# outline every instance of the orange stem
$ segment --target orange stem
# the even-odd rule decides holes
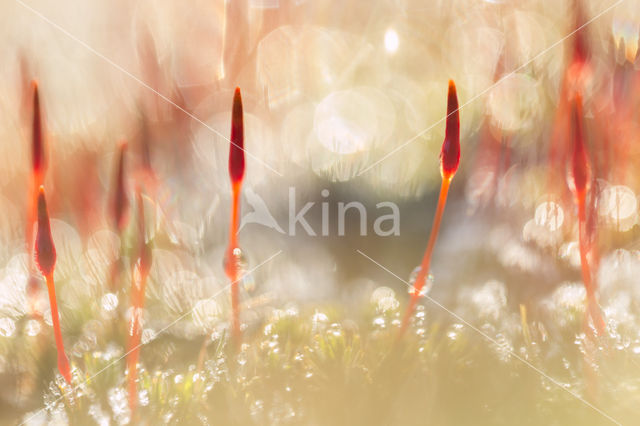
[[[59,320],[59,317],[55,292],[53,273],[51,273],[45,276],[48,289],[52,320],[57,350],[58,361],[58,369],[61,374],[70,385],[71,382],[71,377],[69,361],[65,353]]]
[[[137,401],[137,387],[136,383],[137,375],[137,365],[139,357],[141,336],[139,316],[141,315],[144,304],[144,297],[147,277],[146,274],[140,277],[139,287],[134,283],[132,287],[132,307],[133,309],[130,322],[129,340],[127,354],[128,380],[129,405],[132,416],[135,412]]]
[[[434,218],[430,236],[418,273],[413,286],[413,290],[400,330],[400,336],[402,336],[406,330],[410,319],[414,311],[421,292],[425,284],[425,280],[429,273],[430,264],[433,251],[438,234],[443,214],[452,177],[444,177],[442,181],[436,212]]]
[[[237,236],[238,229],[240,195],[241,191],[241,182],[232,184],[232,206],[230,226],[230,247],[234,248],[238,247]]]
[[[590,315],[596,329],[597,335],[603,335],[605,328],[605,323],[597,303],[595,292],[590,266],[588,260],[588,256],[589,248],[586,239],[586,208],[584,195],[578,195],[578,202],[579,237],[579,243],[581,267],[582,276],[587,296],[587,315]]]
[[[231,327],[232,335],[238,343],[240,340],[241,332],[240,327],[239,310],[238,265],[233,251],[238,247],[237,235],[238,229],[240,194],[242,181],[232,183],[232,205],[230,225],[229,247],[227,253],[227,264],[226,273],[231,282],[231,298],[232,310]]]

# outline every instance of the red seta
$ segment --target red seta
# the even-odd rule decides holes
[[[123,141],[119,144],[117,162],[113,186],[113,190],[110,209],[111,211],[111,218],[117,230],[122,233],[126,225],[128,217],[127,216],[129,207],[129,203],[127,195],[125,180],[125,174],[127,143]]]
[[[430,264],[433,251],[437,239],[451,181],[458,169],[460,158],[460,129],[457,94],[454,81],[450,79],[448,90],[447,115],[445,137],[440,155],[440,168],[442,180],[438,202],[428,243],[417,275],[414,283],[410,300],[406,310],[400,330],[399,337],[405,332],[423,289],[430,270]]]
[[[136,254],[135,253],[136,260],[132,280],[131,294],[132,306],[131,315],[128,333],[127,357],[128,381],[128,389],[129,405],[132,415],[135,413],[138,399],[137,392],[137,367],[140,351],[142,331],[141,328],[141,316],[144,305],[146,284],[147,280],[152,264],[152,255],[151,248],[146,239],[146,232],[144,210],[141,191],[138,187],[136,193],[138,240]]]
[[[459,166],[460,158],[460,132],[459,109],[456,87],[454,81],[450,79],[448,89],[447,115],[445,137],[442,147],[440,157],[440,165],[441,175],[443,179],[451,180],[457,171]]]
[[[587,198],[591,185],[591,171],[587,149],[584,140],[584,132],[582,102],[581,96],[577,93],[571,105],[571,138],[573,149],[570,166],[569,185],[573,193],[578,209],[579,242],[582,277],[587,296],[587,317],[590,317],[598,335],[604,334],[606,326],[597,302],[596,291],[596,284],[593,278],[593,269],[590,263],[590,255],[593,251],[593,245],[588,237],[587,222]]]
[[[239,222],[240,199],[241,189],[245,171],[244,140],[243,109],[240,89],[236,88],[233,99],[231,131],[229,158],[229,172],[232,189],[232,199],[229,240],[225,261],[225,272],[231,282],[231,300],[232,308],[231,329],[232,335],[238,343],[241,335],[240,324],[239,292],[238,283],[240,276],[237,248],[239,248],[237,238]]]
[[[58,370],[68,383],[71,383],[71,375],[69,362],[65,353],[59,320],[59,316],[53,275],[56,262],[56,252],[51,230],[44,189],[40,185],[37,200],[37,213],[38,221],[36,238],[35,243],[35,261],[41,273],[45,277],[49,295],[50,306],[58,357]]]

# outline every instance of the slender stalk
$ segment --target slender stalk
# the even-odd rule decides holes
[[[582,278],[587,297],[587,317],[591,316],[597,335],[602,335],[605,330],[605,323],[598,305],[592,273],[589,263],[588,255],[590,250],[590,244],[587,240],[586,219],[586,200],[591,184],[591,171],[587,152],[584,141],[583,130],[582,98],[578,93],[572,103],[571,116],[571,134],[573,146],[570,181],[571,186],[578,209],[579,242]]]
[[[108,215],[119,237],[122,239],[128,221],[129,205],[125,180],[126,158],[127,143],[123,140],[119,145],[113,179],[112,191],[108,208]],[[111,291],[116,291],[118,288],[117,284],[120,278],[120,274],[123,267],[121,254],[113,262],[111,266],[109,283]]]
[[[59,320],[59,316],[55,291],[53,272],[45,276],[49,297],[52,320],[57,350],[57,360],[58,368],[61,374],[68,383],[71,383],[70,365],[64,349],[64,347]]]
[[[232,200],[229,237],[229,243],[225,257],[225,272],[231,283],[231,303],[232,307],[231,326],[232,336],[236,343],[240,342],[241,337],[240,320],[240,306],[238,282],[240,278],[239,261],[239,255],[235,252],[239,247],[237,238],[240,206],[240,198],[245,169],[243,111],[240,89],[236,88],[233,99],[231,131],[229,158],[229,172],[232,190]]]
[[[431,259],[437,238],[445,207],[450,184],[459,166],[460,154],[459,129],[459,109],[456,88],[454,82],[449,80],[445,138],[442,147],[440,158],[440,168],[442,180],[438,202],[428,243],[417,276],[413,285],[413,291],[402,322],[398,337],[402,336],[405,332],[423,289],[430,270]]]
[[[137,283],[134,271],[132,294],[132,310],[129,327],[127,351],[128,387],[129,403],[130,411],[133,416],[137,406],[137,366],[140,352],[141,340],[141,334],[140,319],[144,306],[144,298],[147,276],[138,268],[139,281]]]
[[[597,334],[601,335],[604,333],[606,326],[597,302],[594,285],[592,278],[592,273],[588,258],[589,248],[586,233],[586,209],[584,197],[579,197],[578,202],[579,232],[579,245],[582,277],[586,292],[587,300],[587,317],[590,316],[593,322]]]
[[[403,334],[407,327],[411,316],[415,308],[420,297],[430,270],[430,264],[433,251],[438,234],[449,190],[451,179],[442,179],[439,198],[428,243],[417,275],[413,285],[410,301],[401,325],[400,333]]]
[[[239,293],[238,282],[239,276],[238,259],[235,251],[238,247],[237,235],[239,215],[239,204],[241,188],[241,183],[232,184],[232,203],[230,225],[230,240],[226,255],[227,261],[225,271],[231,282],[231,301],[232,307],[231,328],[233,337],[239,340],[241,333],[239,315]]]
[[[33,231],[37,218],[37,206],[40,186],[44,183],[44,177],[46,170],[42,119],[37,81],[33,80],[31,84],[33,90],[32,107],[31,140],[32,162],[28,203],[27,219],[25,236],[28,252],[32,254],[33,248]],[[37,309],[36,302],[39,291],[39,284],[36,277],[37,271],[33,262],[33,257],[30,257],[29,268],[30,275],[27,286],[29,297],[29,312],[36,314],[40,314]]]
[[[232,184],[232,205],[230,223],[230,247],[238,247],[237,235],[239,224],[240,197],[241,193],[241,188],[242,182]]]
[[[137,259],[133,271],[132,278],[131,299],[132,310],[129,325],[127,351],[128,385],[129,405],[132,417],[134,415],[137,405],[137,366],[140,352],[141,340],[141,326],[140,322],[144,305],[146,284],[152,262],[152,256],[150,247],[146,240],[144,209],[143,205],[141,192],[139,188],[136,190],[138,230],[138,251],[136,255]]]
[[[67,382],[71,384],[71,378],[69,362],[64,350],[58,311],[53,274],[57,257],[50,226],[49,216],[46,203],[44,188],[40,185],[37,202],[37,212],[38,222],[37,233],[35,243],[35,261],[40,271],[45,278],[48,289],[52,320],[58,356],[58,369]]]
[[[125,179],[126,155],[127,143],[123,141],[120,144],[118,148],[118,153],[114,176],[113,179],[113,186],[111,198],[110,212],[111,220],[120,237],[127,223],[127,216],[129,205],[126,188]]]

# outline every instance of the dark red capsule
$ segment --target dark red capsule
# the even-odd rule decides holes
[[[33,90],[33,109],[32,132],[32,166],[34,174],[40,175],[43,171],[45,162],[41,113],[39,96],[38,85],[36,81],[32,82]]]
[[[584,64],[588,59],[590,52],[587,33],[585,28],[586,24],[584,9],[580,0],[575,0],[573,5],[574,15],[574,28],[573,41],[572,62],[579,64]]]
[[[56,261],[56,253],[55,246],[53,241],[44,190],[43,186],[40,186],[37,200],[38,220],[37,231],[35,245],[35,260],[41,272],[45,277],[53,273]]]
[[[584,138],[582,103],[581,98],[578,94],[572,103],[571,108],[571,138],[573,146],[572,158],[570,168],[570,185],[572,189],[577,197],[584,197],[588,189],[590,182],[590,169],[588,156],[585,145]]]
[[[114,184],[114,190],[112,202],[112,219],[116,227],[119,231],[123,230],[126,224],[129,204],[126,192],[125,179],[125,157],[127,146],[126,142],[120,143],[118,161],[116,168],[116,172]]]
[[[243,110],[240,88],[236,88],[233,99],[231,133],[229,157],[229,171],[232,184],[236,184],[241,182],[244,176],[245,168],[244,141]]]
[[[445,138],[442,147],[440,158],[441,174],[443,179],[451,179],[457,171],[460,159],[460,126],[458,106],[458,101],[455,83],[450,79],[448,90],[447,112]]]

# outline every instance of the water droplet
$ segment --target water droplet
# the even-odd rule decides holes
[[[106,293],[101,299],[101,305],[103,310],[107,312],[110,312],[114,310],[118,307],[119,301],[117,295],[113,293]]]
[[[559,249],[559,256],[567,261],[572,267],[576,268],[580,268],[580,258],[579,245],[577,241],[572,241],[563,244]]]
[[[4,318],[0,318],[0,335],[6,337],[11,337],[14,333],[16,328],[15,323],[16,322],[12,319],[7,317],[2,317]]]
[[[299,313],[299,309],[295,306],[288,306],[285,312],[286,316],[291,317],[297,317]]]
[[[312,321],[315,323],[324,323],[328,322],[328,318],[327,315],[321,312],[316,311],[312,318]]]
[[[109,416],[105,414],[100,405],[98,404],[92,404],[89,408],[89,414],[95,421],[99,426],[109,426],[110,422]]]
[[[373,320],[373,324],[374,326],[379,328],[384,329],[386,326],[385,318],[381,316],[376,316]]]
[[[265,325],[264,330],[263,332],[265,336],[268,336],[273,333],[274,329],[274,327],[273,323],[269,323]]]
[[[126,390],[118,387],[113,387],[108,392],[108,400],[115,419],[117,423],[124,424],[128,424],[130,421],[131,414],[129,409]]]
[[[147,328],[145,328],[142,333],[141,338],[141,342],[144,346],[145,345],[150,342],[156,338],[156,333],[153,329]]]
[[[384,44],[386,51],[390,53],[394,53],[397,51],[399,44],[399,38],[397,32],[393,28],[389,28],[385,33],[384,38]]]
[[[245,352],[240,352],[237,356],[237,362],[240,366],[244,366],[247,363],[248,359],[248,358]]]
[[[256,286],[255,278],[253,274],[250,270],[250,266],[247,258],[243,251],[237,247],[232,250],[230,257],[227,251],[223,260],[223,267],[228,274],[233,271],[232,267],[235,265],[237,275],[239,279],[238,283],[243,290],[250,293],[254,291]]]
[[[329,328],[328,332],[335,337],[340,337],[343,335],[343,331],[342,326],[338,323],[332,323],[329,327]]]
[[[149,403],[149,393],[147,390],[143,389],[138,392],[138,400],[140,405],[143,406],[147,406]]]
[[[264,406],[264,402],[261,400],[257,399],[252,402],[250,406],[250,412],[252,416],[256,416],[263,412]]]
[[[25,324],[25,326],[24,330],[27,335],[32,337],[37,335],[40,333],[41,329],[41,325],[39,321],[32,319]]]
[[[502,334],[498,334],[495,339],[496,343],[495,348],[499,359],[503,362],[509,361],[511,355],[513,352],[513,346],[510,341],[506,336]]]
[[[434,282],[434,277],[432,273],[429,273],[427,277],[425,277],[424,284],[419,293],[419,297],[423,297],[428,294],[433,286]],[[415,282],[421,270],[421,266],[417,266],[411,273],[409,278],[409,282],[411,285],[408,290],[409,294],[413,295],[415,291],[414,287],[416,283]]]
[[[390,288],[382,286],[376,289],[372,294],[370,300],[376,307],[378,311],[384,312],[397,309],[399,306],[399,302],[395,296],[395,291]]]
[[[450,327],[449,331],[447,333],[447,337],[451,340],[453,341],[457,340],[460,335],[460,333],[463,328],[463,324],[455,323],[450,326]]]
[[[316,332],[320,330],[324,330],[329,320],[328,316],[322,312],[316,311],[312,317],[312,332]]]

